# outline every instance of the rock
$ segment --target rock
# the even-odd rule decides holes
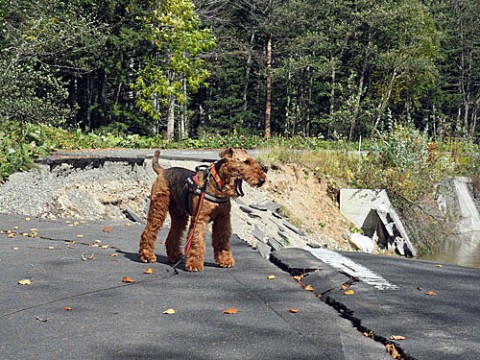
[[[363,235],[358,233],[355,233],[351,234],[348,240],[357,247],[360,251],[369,253],[373,253],[374,247],[374,242],[372,238]]]

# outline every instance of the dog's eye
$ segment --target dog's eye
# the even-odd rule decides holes
[[[244,164],[249,165],[251,165],[251,161],[248,159],[244,161]]]

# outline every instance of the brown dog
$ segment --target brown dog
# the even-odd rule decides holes
[[[163,169],[158,163],[160,151],[156,151],[152,160],[153,169],[158,175],[152,186],[150,198],[151,202],[148,214],[146,227],[141,236],[139,254],[142,262],[156,262],[154,251],[156,240],[168,212],[171,218],[171,227],[166,240],[166,249],[169,262],[176,263],[182,259],[181,240],[191,214],[192,218],[189,233],[194,229],[191,246],[186,256],[185,268],[189,271],[202,271],[204,266],[205,238],[208,223],[213,221],[212,232],[212,242],[215,260],[220,267],[232,267],[234,263],[230,248],[231,227],[230,214],[231,207],[230,199],[243,195],[242,180],[246,181],[249,185],[258,187],[264,184],[266,180],[266,169],[251,157],[243,150],[229,148],[219,153],[221,158],[209,167],[200,169],[196,172],[178,167]],[[206,199],[198,210],[203,191]]]

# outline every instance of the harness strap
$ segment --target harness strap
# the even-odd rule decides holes
[[[229,197],[217,197],[207,192],[206,189],[207,188],[203,189],[199,186],[198,179],[198,173],[193,176],[188,178],[187,177],[187,181],[188,191],[191,193],[199,196],[203,195],[205,198],[207,200],[214,203],[224,203],[229,201]],[[207,173],[207,177],[208,179],[208,175]]]
[[[218,174],[217,170],[216,169],[216,162],[210,165],[209,170],[210,175],[212,176],[216,183],[219,188],[222,189],[224,185],[223,182]]]

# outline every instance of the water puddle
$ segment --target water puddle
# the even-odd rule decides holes
[[[447,263],[468,267],[480,268],[480,231],[471,231],[450,239],[442,244],[440,244],[433,250],[433,254],[428,256],[423,257],[423,259]]]

